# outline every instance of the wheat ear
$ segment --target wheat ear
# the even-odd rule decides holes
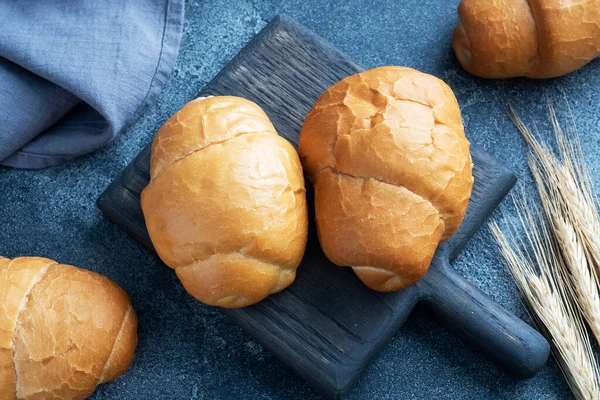
[[[567,125],[568,130],[566,132],[561,128],[551,103],[548,102],[551,119],[562,162],[561,184],[559,187],[563,200],[568,208],[571,216],[572,221],[587,250],[590,260],[594,267],[596,274],[600,273],[600,217],[597,211],[597,202],[581,146],[572,114]]]
[[[509,240],[495,221],[490,224],[492,232],[507,263],[509,269],[536,323],[552,344],[552,349],[576,399],[600,399],[598,365],[593,355],[589,340],[580,315],[571,307],[566,290],[566,277],[561,272],[566,269],[559,265],[562,260],[555,243],[552,239],[547,227],[540,217],[538,212],[531,207],[524,196],[521,202],[515,202],[520,222],[525,231],[526,240]],[[516,226],[510,224],[509,229],[512,238],[516,237]],[[534,266],[539,265],[539,275]]]
[[[571,221],[581,238],[596,273],[600,273],[600,217],[597,211],[597,202],[583,153],[571,112],[571,117],[567,125],[568,129],[566,133],[561,127],[551,102],[548,101],[550,116],[559,150],[561,161],[557,158],[547,145],[539,143],[529,128],[527,128],[512,108],[510,110],[511,116],[515,124],[531,148],[534,154],[546,168],[546,170],[554,171],[556,188],[567,210]]]
[[[586,250],[570,218],[568,209],[558,193],[560,184],[556,175],[552,175],[553,171],[551,166],[546,165],[546,173],[535,158],[530,157],[529,163],[543,207],[564,259],[558,266],[567,269],[561,273],[568,277],[570,293],[589,325],[596,340],[600,342],[600,298],[598,290],[598,281],[595,269],[590,267],[586,254]]]
[[[590,245],[599,240],[594,234],[590,241],[586,239],[598,218],[595,207],[590,207],[591,193],[588,175],[584,175],[585,164],[577,162],[576,152],[580,152],[580,147],[576,148],[574,144],[566,138],[557,120],[553,109],[549,104],[553,123],[563,162],[561,162],[547,146],[539,143],[530,131],[513,112],[513,120],[533,150],[533,155],[529,157],[529,164],[540,198],[554,235],[559,245],[565,261],[559,265],[567,269],[564,273],[568,278],[569,293],[579,308],[597,340],[600,344],[600,298],[598,290],[599,286],[594,252]]]

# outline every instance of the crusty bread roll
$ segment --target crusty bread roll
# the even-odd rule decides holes
[[[0,257],[0,399],[85,399],[93,393],[97,385],[116,379],[127,370],[132,362],[137,341],[137,319],[136,314],[125,291],[108,278],[92,272],[67,265],[62,265],[46,258],[28,257],[16,258],[12,260]]]
[[[328,89],[316,102],[306,118],[300,134],[299,151],[304,168],[315,189],[315,209],[318,234],[323,251],[332,262],[340,266],[351,266],[360,279],[370,288],[381,291],[394,291],[415,283],[425,274],[439,242],[449,237],[457,230],[465,214],[473,183],[469,143],[465,137],[457,102],[450,88],[439,79],[412,69],[400,67],[380,67],[348,77]]]
[[[187,291],[203,303],[224,307],[241,307],[255,303],[291,284],[305,249],[307,237],[307,214],[304,181],[300,162],[293,146],[278,135],[263,110],[253,102],[238,97],[220,96],[190,101],[162,126],[153,142],[151,161],[151,181],[142,193],[141,202],[149,234],[157,252],[165,264],[174,269]]]
[[[462,0],[458,10],[460,22],[453,34],[453,48],[460,63],[470,73],[485,78],[505,78],[523,76],[534,78],[550,78],[566,74],[578,69],[600,55],[600,0]]]

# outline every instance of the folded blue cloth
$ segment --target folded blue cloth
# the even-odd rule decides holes
[[[109,143],[120,130],[155,100],[175,63],[182,33],[184,0],[43,0],[5,0],[0,3],[0,164],[22,168],[41,168],[58,164],[98,149]]]

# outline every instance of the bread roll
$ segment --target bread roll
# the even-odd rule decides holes
[[[560,0],[463,0],[458,9],[460,22],[453,34],[453,47],[460,64],[470,73],[485,78],[506,78],[522,76],[533,78],[550,78],[566,74],[578,69],[600,55],[600,0],[564,1]]]
[[[299,151],[304,168],[315,189],[315,212],[319,238],[323,251],[332,262],[340,266],[351,266],[360,279],[370,288],[381,291],[394,291],[414,284],[425,274],[440,240],[447,239],[458,229],[466,210],[473,182],[469,143],[465,137],[457,102],[450,88],[439,79],[412,69],[400,67],[381,67],[351,76],[334,85],[321,95],[307,116],[300,134]]]
[[[125,291],[112,281],[98,274],[43,258],[31,257],[16,258],[12,260],[0,257],[0,400],[23,399],[85,399],[93,393],[97,385],[116,379],[127,370],[132,362],[137,341],[137,319],[136,314]]]
[[[255,303],[291,284],[305,249],[307,237],[307,216],[304,181],[300,162],[293,146],[278,135],[265,113],[255,103],[238,97],[220,96],[190,101],[162,126],[153,142],[151,161],[151,181],[142,193],[141,202],[149,234],[157,252],[165,264],[174,269],[187,291],[203,303],[224,307],[241,307]]]

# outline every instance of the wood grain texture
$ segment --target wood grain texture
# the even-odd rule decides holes
[[[479,349],[492,360],[515,375],[525,377],[531,376],[542,367],[548,357],[549,347],[545,339],[525,323],[508,313],[477,289],[451,270],[448,265],[515,183],[515,177],[504,167],[483,151],[473,147],[475,185],[465,220],[457,233],[438,250],[428,274],[419,284],[396,293],[381,293],[370,290],[357,279],[350,269],[338,267],[329,262],[320,249],[315,230],[311,187],[307,192],[310,209],[310,227],[307,248],[295,282],[287,289],[253,306],[241,309],[222,309],[225,313],[283,362],[328,397],[340,397],[349,391],[363,371],[402,324],[420,299],[430,305],[443,322],[469,344]],[[322,39],[289,18],[279,17],[268,24],[198,95],[234,95],[247,98],[259,104],[267,113],[280,135],[296,145],[301,125],[311,106],[325,89],[341,79],[362,69]],[[98,199],[98,206],[107,216],[151,252],[155,251],[147,233],[139,201],[140,193],[149,181],[150,145]]]

